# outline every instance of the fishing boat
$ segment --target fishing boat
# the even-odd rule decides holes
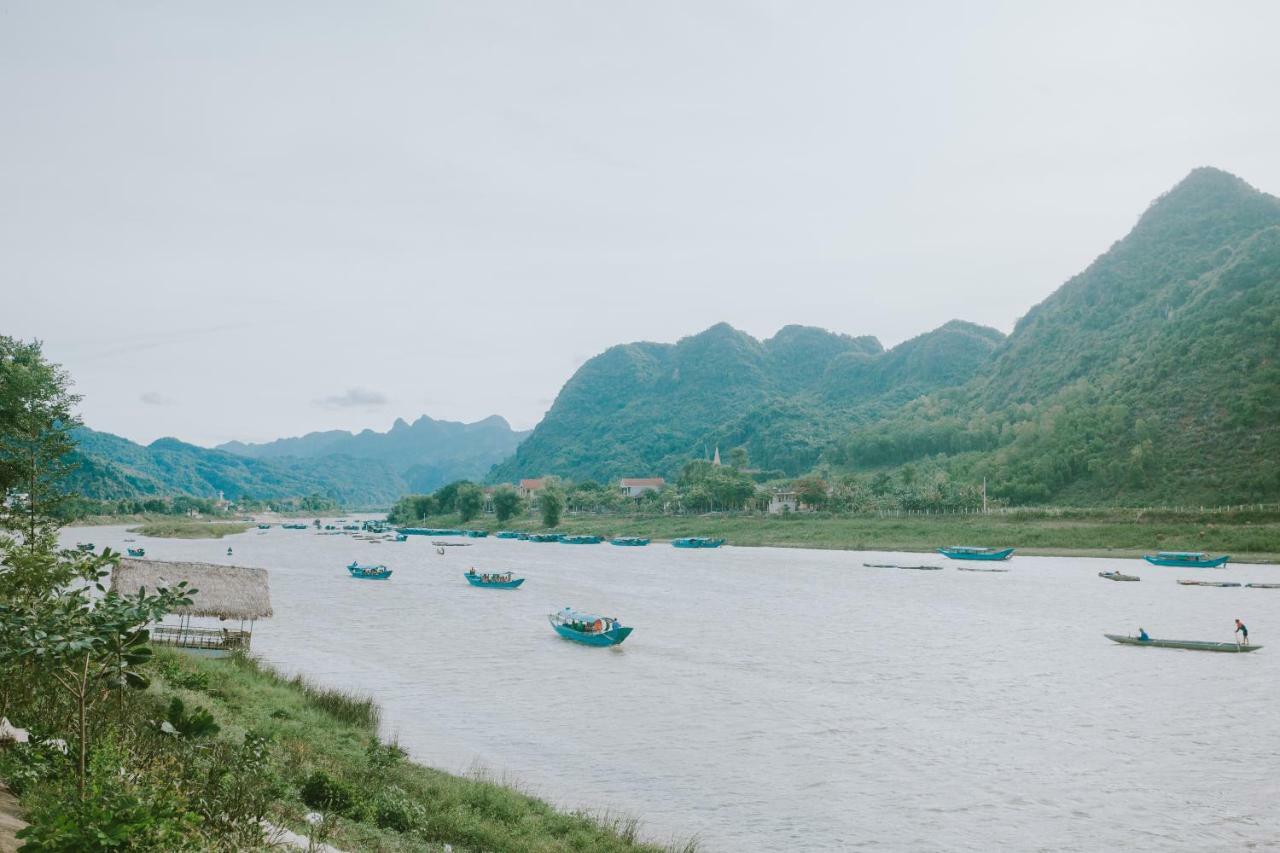
[[[354,562],[346,567],[353,578],[375,580],[385,580],[391,576],[392,571],[383,565],[364,565]]]
[[[1259,645],[1244,645],[1232,642],[1222,642],[1152,639],[1143,640],[1137,637],[1111,634],[1107,633],[1103,635],[1116,643],[1131,645],[1233,653],[1251,652],[1263,648]]]
[[[515,578],[511,572],[492,574],[478,574],[473,568],[463,575],[472,586],[502,589],[518,589],[523,583],[525,578]]]
[[[516,531],[498,531],[493,535],[498,539],[517,539],[522,535]]]
[[[573,544],[577,545],[586,544],[599,544],[604,541],[602,536],[594,535],[568,535],[560,538],[561,544]]]
[[[528,538],[529,541],[542,543],[559,542],[564,534],[554,533],[541,533],[537,534],[530,534]]]
[[[1119,571],[1112,571],[1108,572],[1099,572],[1098,577],[1114,581],[1136,582],[1142,579],[1138,576],[1125,574]]]
[[[403,533],[396,533],[394,537],[394,542],[404,542],[408,540],[408,536]]]
[[[1280,583],[1246,583],[1245,587],[1249,588],[1268,589],[1280,589]]]
[[[270,529],[271,525],[268,523],[261,523],[256,526],[260,530],[265,530]]]
[[[1227,555],[1212,557],[1203,552],[1159,552],[1154,555],[1144,555],[1144,560],[1153,565],[1171,567],[1209,568],[1219,568],[1225,566],[1229,559]]]
[[[127,548],[127,552],[128,556],[133,557],[145,557],[145,548]]]
[[[1243,585],[1238,582],[1206,581],[1183,579],[1178,579],[1177,584],[1187,586],[1197,586],[1218,587],[1237,588]]]
[[[86,553],[90,553],[94,551],[95,547],[93,543],[78,543],[76,546],[77,550]]]
[[[627,546],[631,547],[646,546],[652,541],[648,538],[636,537],[615,537],[610,540],[610,544],[616,546]]]
[[[616,618],[578,612],[567,606],[557,613],[549,614],[548,618],[554,630],[563,638],[591,646],[611,646],[621,644],[629,635],[633,629],[620,624]]]
[[[951,559],[966,560],[993,561],[1002,561],[1010,558],[1014,552],[1014,548],[997,549],[989,547],[973,546],[951,546],[937,549],[939,553]]]
[[[519,540],[529,541],[531,537],[531,534],[524,532],[519,532],[516,537]]]
[[[342,525],[342,530],[347,531],[360,531],[361,529],[359,525],[354,524]]]
[[[457,543],[433,540],[432,544],[438,547],[470,547],[471,543]]]
[[[673,547],[680,548],[717,548],[721,546],[725,543],[725,539],[715,539],[707,537],[685,537],[672,540]]]
[[[468,537],[475,538],[484,538],[489,536],[489,532],[484,530],[466,530],[462,532]]]
[[[956,570],[967,572],[996,573],[1006,573],[1010,571],[1010,569],[1004,568],[990,568],[963,566],[959,566]]]

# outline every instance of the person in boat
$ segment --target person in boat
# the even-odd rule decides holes
[[[474,577],[476,576],[476,572],[474,568],[475,567],[470,567],[468,573],[469,576]]]
[[[1140,627],[1139,631],[1138,640],[1145,642],[1150,641],[1150,638],[1144,628]]]
[[[1240,633],[1242,636],[1241,645],[1249,645],[1248,630],[1244,623],[1238,618],[1234,621],[1236,626],[1234,633]]]

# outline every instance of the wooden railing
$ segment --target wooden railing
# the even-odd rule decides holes
[[[164,626],[157,626],[151,629],[151,643],[186,648],[232,651],[249,648],[251,633],[235,630]]]

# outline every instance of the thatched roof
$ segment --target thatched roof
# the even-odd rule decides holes
[[[122,559],[112,575],[112,588],[124,594],[135,594],[141,586],[153,592],[158,587],[171,587],[182,581],[199,591],[190,596],[194,604],[173,611],[178,615],[222,617],[227,619],[248,620],[272,616],[267,571],[263,569],[189,562],[167,562],[148,560]]]

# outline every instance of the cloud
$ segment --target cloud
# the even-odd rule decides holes
[[[142,393],[139,397],[139,401],[145,405],[158,406],[167,406],[174,405],[174,400],[158,392],[152,391]]]
[[[373,408],[387,405],[389,401],[388,397],[380,392],[358,387],[348,389],[344,394],[317,399],[314,404],[326,408]]]

